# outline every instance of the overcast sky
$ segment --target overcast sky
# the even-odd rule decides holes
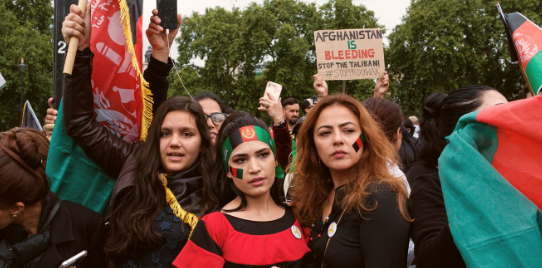
[[[410,3],[410,0],[353,0],[352,2],[356,5],[362,4],[368,9],[374,11],[379,23],[385,25],[388,35],[395,26],[401,22],[402,17],[406,14],[406,10]],[[178,0],[178,12],[183,16],[189,16],[194,12],[202,14],[204,13],[206,8],[212,8],[218,6],[226,8],[238,7],[244,9],[249,3],[254,2],[262,4],[264,0]],[[143,24],[145,29],[147,28],[152,9],[156,8],[156,1],[150,0],[144,0]],[[303,2],[315,2],[319,7],[329,1],[327,0],[315,0],[313,1],[303,0]],[[172,52],[172,58],[176,58],[178,55],[175,43]],[[149,44],[145,37],[144,50],[144,54]]]

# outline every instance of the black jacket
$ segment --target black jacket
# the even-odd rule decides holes
[[[64,199],[61,204],[49,225],[50,231],[49,242],[36,268],[56,268],[64,261],[86,249],[88,255],[82,259],[77,264],[78,268],[105,267],[105,256],[103,249],[104,237],[100,214],[80,205]],[[20,267],[10,265],[0,260],[0,267]],[[0,239],[5,241],[6,237],[1,234]],[[52,193],[49,194],[54,196],[55,202],[58,198]]]

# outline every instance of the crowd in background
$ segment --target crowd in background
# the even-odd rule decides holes
[[[168,50],[178,29],[166,34],[155,11],[146,34],[152,46],[152,58],[144,75],[155,98],[154,118],[145,142],[127,143],[95,121],[91,83],[93,53],[89,48],[89,10],[85,14],[73,5],[62,30],[67,42],[72,35],[80,39],[73,74],[66,77],[63,101],[63,118],[68,133],[93,161],[116,180],[107,214],[101,215],[76,203],[60,199],[50,191],[45,169],[49,144],[43,133],[29,129],[16,128],[0,134],[0,267],[54,267],[83,250],[89,254],[77,263],[77,267],[406,267],[467,267],[450,232],[439,176],[438,160],[461,115],[508,102],[496,89],[482,85],[470,85],[445,93],[434,93],[426,97],[420,118],[403,114],[400,105],[384,98],[389,86],[387,73],[376,81],[374,97],[362,100],[343,94],[328,95],[327,83],[317,75],[313,76],[315,95],[301,101],[292,98],[278,99],[268,93],[259,100],[259,110],[267,112],[272,121],[268,124],[248,113],[232,109],[212,93],[166,99],[169,83],[167,78],[172,68]],[[54,124],[56,111],[50,109],[45,120]]]

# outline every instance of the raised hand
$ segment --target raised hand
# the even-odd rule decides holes
[[[50,108],[47,109],[47,114],[45,120],[45,124],[55,124],[56,119],[58,111],[57,110],[53,108],[54,99],[49,97],[48,102]]]
[[[279,99],[275,99],[275,98],[271,93],[267,92],[266,91],[266,96],[263,97],[259,99],[260,108],[259,106],[258,110],[262,111],[266,111],[273,120],[274,124],[277,125],[282,121],[284,121],[283,109],[280,98]]]
[[[387,71],[385,71],[382,77],[378,79],[375,85],[374,94],[374,96],[372,97],[379,98],[383,98],[389,87],[389,77]]]
[[[153,16],[151,16],[149,26],[146,31],[147,37],[152,48],[152,56],[156,59],[167,63],[170,51],[169,50],[171,47],[181,25],[181,15],[177,13],[177,28],[169,31],[169,34],[166,34],[166,31],[159,25],[161,21],[158,15],[158,10],[154,9],[152,12]]]
[[[316,92],[319,99],[324,97],[328,95],[328,86],[324,79],[321,76],[317,74],[316,73],[313,77],[314,81],[313,86]]]
[[[90,46],[91,28],[91,13],[90,2],[89,0],[84,15],[82,10],[77,5],[73,4],[70,7],[70,13],[66,17],[62,25],[62,29],[61,31],[65,40],[66,44],[69,44],[71,36],[75,36],[79,39],[78,50],[83,50]]]

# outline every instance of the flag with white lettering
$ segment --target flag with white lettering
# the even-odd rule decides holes
[[[152,98],[147,84],[144,80],[141,72],[143,35],[142,30],[142,0],[91,0],[91,17],[92,31],[90,48],[94,52],[93,69],[91,80],[94,97],[96,120],[101,123],[127,142],[132,142],[145,139],[147,131],[152,119]],[[115,180],[106,175],[100,168],[88,158],[82,149],[67,134],[63,123],[61,107],[58,115],[51,143],[46,171],[51,181],[51,190],[58,194],[60,198],[72,201],[81,204],[99,212],[105,213]]]

